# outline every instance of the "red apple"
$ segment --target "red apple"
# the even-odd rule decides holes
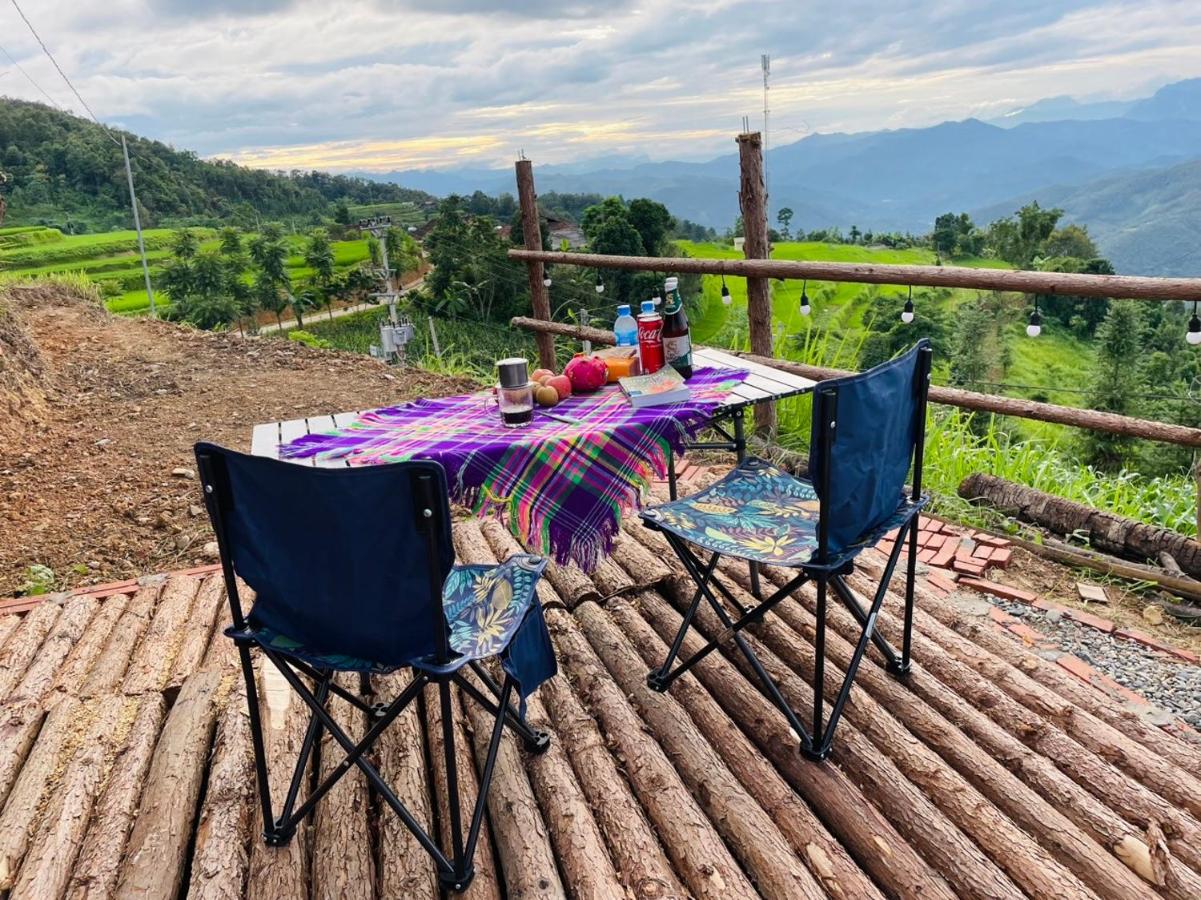
[[[544,383],[548,386],[553,387],[558,393],[560,399],[565,399],[572,395],[572,385],[570,379],[565,375],[556,375],[547,379]]]

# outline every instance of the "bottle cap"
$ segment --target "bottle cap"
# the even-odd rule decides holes
[[[665,280],[665,289],[669,292],[674,291],[678,285],[678,277],[667,277]]]
[[[646,300],[641,303],[641,312],[644,314],[654,313],[655,309],[655,302],[652,300]]]
[[[629,304],[622,304],[617,307],[617,311],[619,316],[625,316],[630,315],[631,310]]]

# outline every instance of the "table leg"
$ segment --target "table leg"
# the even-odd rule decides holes
[[[667,451],[667,472],[669,491],[669,499],[674,502],[677,498],[677,484],[676,473],[674,463],[674,452],[669,444]]]
[[[747,458],[746,445],[744,410],[740,407],[733,417],[734,439],[737,462],[742,463]],[[749,562],[749,574],[752,594],[757,599],[762,600],[760,581],[760,574],[758,564],[754,562]]]

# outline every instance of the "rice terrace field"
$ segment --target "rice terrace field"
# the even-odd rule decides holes
[[[149,303],[145,292],[136,234],[133,230],[70,235],[52,227],[26,225],[0,228],[0,278],[30,278],[52,274],[81,273],[98,286],[110,312],[122,314],[136,314],[148,311]],[[422,224],[424,215],[412,203],[391,203],[349,207],[352,218],[391,215],[395,224],[405,227]],[[176,228],[144,229],[145,244],[153,284],[172,255],[170,247]],[[368,261],[369,255],[366,239],[333,241],[336,271],[341,272]],[[312,275],[300,256],[306,228],[297,227],[297,233],[287,235],[284,239],[289,248],[288,273],[294,285]],[[201,238],[200,251],[216,249],[218,245],[215,228],[196,227],[191,229]],[[169,299],[156,293],[156,302],[168,303]]]

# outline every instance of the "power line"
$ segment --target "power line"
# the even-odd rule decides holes
[[[20,64],[16,60],[3,45],[0,45],[0,50],[9,61],[46,99],[49,103],[57,109],[63,109]]]
[[[116,144],[120,144],[117,140],[100,121],[66,74],[46,45],[19,4],[17,0],[9,0],[54,67],[77,99],[95,123],[105,130],[105,134]]]

